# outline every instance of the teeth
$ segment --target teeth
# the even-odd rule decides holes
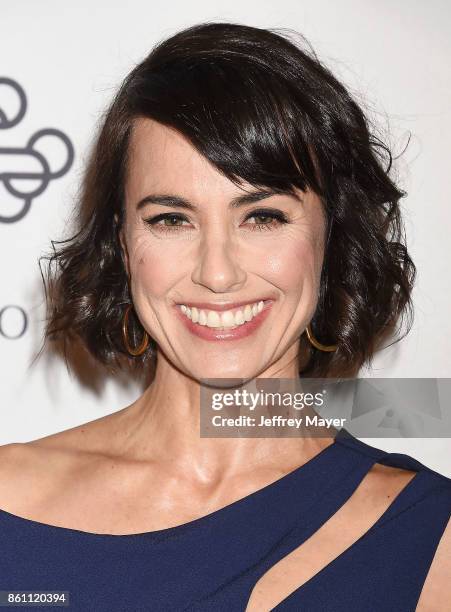
[[[244,311],[244,317],[245,321],[249,321],[253,319],[252,309],[250,305],[246,305]]]
[[[236,322],[235,323],[235,318],[232,312],[228,311],[226,311],[222,313],[221,314],[222,325],[225,327],[230,327],[235,326]]]
[[[216,311],[208,311],[207,318],[207,326],[210,327],[220,327],[221,323],[221,319],[219,315]]]
[[[195,323],[213,328],[232,328],[242,325],[246,322],[250,321],[264,309],[264,303],[262,300],[257,303],[247,305],[243,308],[241,308],[236,311],[226,311],[222,312],[210,310],[204,310],[193,307],[191,308],[182,304],[180,307],[182,312]]]

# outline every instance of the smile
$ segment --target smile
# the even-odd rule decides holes
[[[251,334],[259,327],[266,317],[273,303],[273,300],[260,300],[260,301],[229,310],[220,311],[196,308],[187,306],[183,304],[177,304],[176,309],[177,313],[187,329],[193,334],[206,340],[232,340],[242,338]]]
[[[253,304],[249,304],[239,308],[219,312],[212,310],[199,309],[195,307],[190,308],[182,304],[180,306],[181,311],[194,323],[212,328],[227,329],[232,329],[252,320],[255,316],[263,310],[264,306],[264,302],[260,301]]]

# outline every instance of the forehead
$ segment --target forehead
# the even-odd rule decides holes
[[[175,154],[181,157],[188,157],[197,151],[182,134],[173,128],[166,126],[148,118],[139,117],[134,119],[130,139],[130,151],[139,159],[146,157],[150,158],[155,162],[162,158]]]
[[[134,120],[130,136],[127,174],[125,187],[126,199],[131,205],[152,193],[177,195],[203,206],[209,206],[214,201],[227,203],[237,197],[262,188],[267,189],[264,185],[252,185],[243,179],[238,185],[232,182],[192,145],[188,138],[176,130],[151,119],[139,117]],[[297,197],[292,199],[298,205],[304,201],[316,199],[316,195],[309,190],[302,192],[296,188]]]
[[[234,185],[225,177],[203,156],[196,149],[183,134],[174,129],[147,118],[139,118],[134,120],[129,143],[128,180],[130,189],[166,187],[171,186],[174,190],[181,189],[185,191],[192,183],[210,187],[214,184],[221,185],[221,189],[237,189]]]

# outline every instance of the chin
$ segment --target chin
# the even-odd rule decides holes
[[[191,375],[194,375],[199,381],[219,381],[220,386],[229,387],[234,387],[238,381],[244,382],[255,377],[257,374],[257,370],[250,371],[244,367],[226,369],[223,367],[210,367],[202,368],[202,372],[193,372],[191,369]],[[215,386],[213,382],[211,386]],[[221,381],[224,381],[223,386]]]

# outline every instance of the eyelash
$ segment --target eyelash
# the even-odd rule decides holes
[[[184,216],[177,213],[163,213],[144,220],[145,223],[152,226],[157,227],[159,232],[168,233],[177,232],[181,226],[174,226],[156,225],[161,221],[167,219],[175,219],[184,221],[188,220]],[[284,213],[280,211],[268,210],[261,209],[252,212],[245,220],[254,217],[269,217],[276,221],[276,226],[289,223],[288,219]],[[271,231],[275,228],[270,226],[272,224],[265,223],[261,224],[255,223],[250,231]]]

